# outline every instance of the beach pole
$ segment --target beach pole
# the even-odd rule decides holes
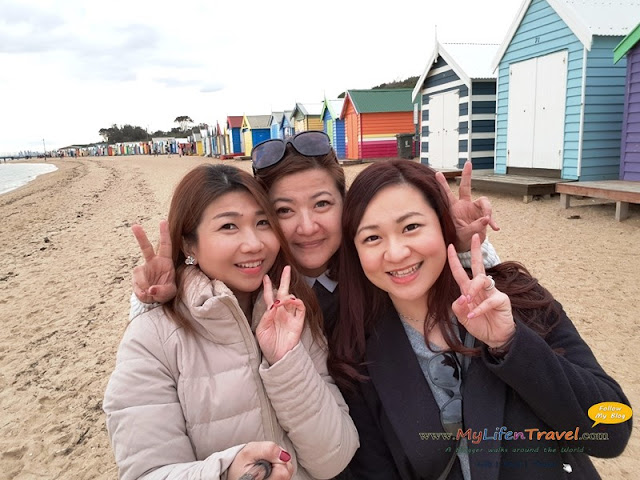
[[[46,151],[45,139],[43,137],[43,142],[44,156],[45,162],[47,162]]]

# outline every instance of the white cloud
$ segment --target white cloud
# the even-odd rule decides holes
[[[182,4],[171,1],[114,0],[98,4],[76,0],[0,0],[0,104],[4,113],[0,118],[0,153],[40,147],[44,137],[48,148],[100,140],[98,129],[115,124],[134,124],[152,130],[172,128],[175,116],[187,114],[197,123],[215,124],[230,115],[267,114],[274,110],[292,109],[296,101],[320,102],[324,95],[334,97],[348,88],[369,88],[380,83],[420,74],[432,46],[435,26],[442,41],[502,41],[519,5],[516,0],[459,0],[455,2],[397,0],[383,8],[364,0],[327,0],[315,3],[284,0],[276,3],[260,1],[196,0]]]
[[[211,82],[213,83],[208,83],[204,85],[200,88],[200,92],[203,93],[213,93],[221,91],[224,89],[224,85],[220,83],[219,83]]]

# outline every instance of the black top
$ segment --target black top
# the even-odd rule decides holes
[[[323,286],[320,282],[316,280],[312,287],[312,288],[315,293],[322,311],[324,323],[324,333],[326,338],[330,338],[338,319],[339,309],[339,299],[338,286],[331,292]]]
[[[326,338],[329,339],[338,320],[339,308],[339,298],[338,287],[337,285],[333,292],[329,291],[320,281],[316,280],[312,287],[312,288],[315,293],[322,311],[324,321],[323,326],[324,333]],[[352,480],[353,478],[348,468],[341,472],[338,476],[334,477],[334,480]]]
[[[550,438],[529,440],[484,439],[477,443],[469,442],[468,447],[477,450],[469,453],[472,480],[525,479],[600,479],[588,456],[613,457],[623,452],[631,432],[631,421],[615,425],[598,424],[594,429],[586,411],[593,405],[605,401],[629,403],[619,385],[605,373],[565,313],[561,311],[559,322],[555,329],[544,339],[516,318],[517,328],[510,352],[498,362],[484,349],[481,356],[472,358],[464,379],[463,396],[464,429],[480,433],[486,429],[489,438],[502,426],[514,432],[536,429],[543,431],[574,431],[579,427],[579,434],[605,433],[609,440],[555,440]],[[439,410],[396,312],[391,308],[379,318],[374,332],[368,337],[366,355],[368,381],[359,384],[361,396],[343,392],[360,437],[360,446],[349,468],[354,478],[372,480],[393,480],[436,479],[446,465],[457,442],[427,434],[443,431],[439,416]],[[447,478],[451,480],[463,478],[457,461]]]

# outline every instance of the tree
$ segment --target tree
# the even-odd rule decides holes
[[[120,128],[114,123],[111,127],[105,128],[101,128],[98,133],[103,137],[104,141],[111,144],[120,142],[124,141],[122,132]]]
[[[111,144],[130,141],[144,141],[148,139],[148,133],[144,128],[127,124],[121,127],[115,124],[108,128],[101,128],[98,133],[106,140],[104,141]]]
[[[186,131],[190,124],[194,123],[192,119],[188,116],[179,116],[175,118],[174,123],[178,123],[182,131]]]
[[[101,128],[99,131],[99,135],[102,137],[104,142],[108,142],[109,140],[109,129]]]
[[[372,89],[385,89],[406,88],[414,88],[419,76],[413,76],[403,80],[397,80],[390,82],[381,84],[373,87]]]

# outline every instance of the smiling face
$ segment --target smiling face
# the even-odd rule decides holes
[[[269,223],[265,214],[251,195],[245,191],[234,191],[223,195],[208,205],[204,211],[197,229],[197,244],[184,246],[185,251],[196,258],[199,268],[211,279],[217,279],[225,283],[239,299],[261,288],[262,280],[274,263],[280,248],[279,242]]]
[[[341,239],[341,221],[343,200],[336,186],[335,181],[325,169],[315,168],[287,175],[275,182],[271,188],[269,194],[277,214],[282,229],[293,254],[299,264],[303,275],[317,277],[327,270],[329,261],[339,247]]]
[[[382,290],[388,293],[396,308],[401,304],[426,301],[427,293],[439,277],[445,265],[447,257],[446,246],[437,214],[417,188],[407,184],[399,184],[384,188],[375,195],[367,207],[356,231],[354,242],[364,273],[371,282]]]

